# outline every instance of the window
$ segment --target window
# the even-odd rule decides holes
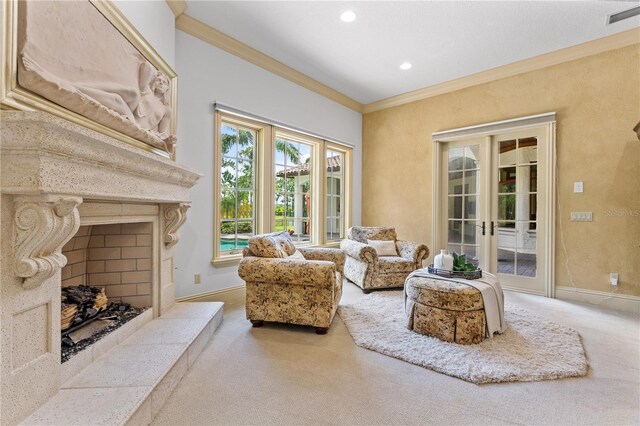
[[[247,241],[256,227],[255,214],[255,163],[254,158],[257,136],[257,130],[245,128],[223,121],[221,127],[220,146],[221,157],[219,219],[220,231],[219,248],[221,253],[238,251],[247,246]]]
[[[325,208],[326,224],[325,229],[327,241],[337,241],[344,238],[344,217],[345,193],[344,188],[345,182],[345,178],[344,174],[346,153],[335,149],[326,148],[326,178],[325,191],[326,195]]]
[[[233,114],[217,111],[216,115],[215,168],[218,172],[214,197],[215,201],[214,218],[214,265],[221,266],[237,262],[250,237],[256,234],[278,231],[289,231],[297,245],[335,245],[344,236],[350,221],[350,177],[351,149],[345,146]]]
[[[312,141],[297,140],[276,131],[275,148],[275,231],[288,230],[295,242],[312,242],[311,222],[314,194],[315,189],[312,180],[314,161],[314,145]]]

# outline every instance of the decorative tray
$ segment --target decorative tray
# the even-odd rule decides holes
[[[434,268],[434,264],[428,265],[428,272],[433,274],[447,278],[453,278],[474,279],[478,279],[482,277],[482,270],[479,268],[473,271],[453,271]]]

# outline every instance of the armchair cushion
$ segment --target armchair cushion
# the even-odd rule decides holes
[[[241,278],[247,282],[279,284],[306,286],[331,287],[336,279],[336,266],[333,262],[310,260],[297,260],[274,258],[245,257],[240,262],[238,271]]]
[[[398,254],[396,247],[395,241],[391,240],[386,241],[384,240],[367,240],[367,244],[373,247],[376,251],[379,256],[397,256]]]
[[[283,232],[259,235],[249,238],[248,243],[248,248],[255,256],[265,258],[285,258],[294,254],[296,250],[295,246],[289,235],[285,230]]]
[[[415,270],[415,263],[412,261],[401,257],[395,256],[380,256],[379,259],[379,274],[398,273],[409,273]]]
[[[397,238],[395,228],[391,227],[370,227],[352,226],[348,231],[347,238],[353,240],[366,244],[368,240],[391,240],[395,241]]]

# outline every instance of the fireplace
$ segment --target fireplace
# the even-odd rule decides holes
[[[188,191],[201,175],[164,157],[46,113],[29,111],[2,111],[0,227],[1,246],[0,261],[0,424],[15,424],[56,393],[69,373],[61,362],[61,287],[84,283],[105,288],[107,298],[139,308],[148,308],[143,316],[148,319],[159,317],[175,304],[174,251],[179,238],[178,229],[184,222],[189,204]],[[106,348],[104,341],[119,341],[107,336],[99,344]]]
[[[109,301],[121,301],[142,308],[152,306],[152,223],[144,222],[141,223],[123,223],[100,225],[81,225],[76,235],[62,248],[62,253],[67,259],[67,265],[61,269],[61,287],[85,285],[104,287]]]
[[[152,292],[156,291],[152,274],[153,266],[152,250],[153,246],[153,222],[135,222],[91,225],[81,225],[75,235],[62,247],[62,253],[67,259],[67,263],[61,270],[61,289],[62,293],[61,322],[62,343],[61,348],[61,362],[66,362],[72,357],[153,306]]]

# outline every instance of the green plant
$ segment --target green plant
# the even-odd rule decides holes
[[[453,267],[453,271],[476,271],[477,267],[471,263],[467,262],[466,255],[462,254],[463,255],[459,255],[453,251],[452,255],[454,259]]]
[[[220,234],[236,234],[235,222],[223,222],[220,226]],[[237,229],[237,234],[245,233],[249,233],[253,232],[253,226],[252,222],[243,221],[245,222],[238,222]]]

